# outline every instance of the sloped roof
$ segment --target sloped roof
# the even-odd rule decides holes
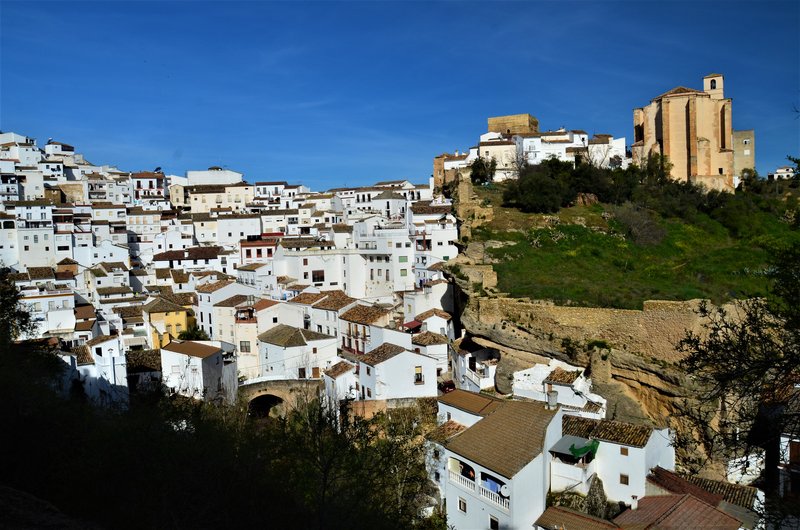
[[[355,365],[345,360],[343,360],[333,365],[330,369],[325,370],[324,374],[330,377],[335,379],[345,374],[355,370]]]
[[[447,441],[446,445],[449,450],[458,454],[509,479],[514,477],[518,472],[542,452],[546,429],[556,414],[557,410],[548,410],[544,404],[536,402],[511,401],[504,402],[493,412],[460,434]]]
[[[386,309],[373,306],[367,306],[359,304],[342,314],[340,318],[347,321],[367,325],[372,324],[390,313],[390,311]]]
[[[433,316],[437,316],[446,320],[451,320],[451,315],[443,310],[436,308],[434,308],[419,314],[414,317],[414,321],[415,320],[422,322],[427,319]]]
[[[614,519],[614,523],[625,529],[667,529],[704,528],[718,530],[739,530],[741,522],[716,508],[689,494],[678,495],[650,496],[640,499],[636,510],[628,510],[622,513]]]
[[[288,303],[300,304],[307,305],[311,305],[325,297],[326,295],[322,293],[303,292],[288,301]]]
[[[447,337],[438,333],[428,331],[421,333],[417,334],[412,337],[412,344],[425,346],[432,345],[447,344],[449,341]]]
[[[582,370],[567,371],[560,367],[556,367],[543,381],[558,384],[571,385],[582,374]]]
[[[427,434],[426,438],[439,443],[443,443],[450,438],[466,429],[466,426],[452,420],[448,420],[431,431]]]
[[[49,267],[28,267],[27,272],[31,280],[54,279],[55,273],[53,269]]]
[[[681,86],[678,86],[660,95],[653,99],[655,101],[665,97],[686,95],[693,94],[705,94],[705,92],[690,88]]]
[[[213,305],[216,307],[235,307],[248,301],[250,298],[249,296],[241,294],[237,294],[219,302]]]
[[[672,494],[690,494],[713,506],[717,506],[723,498],[722,495],[716,495],[693,483],[673,472],[658,466],[651,470],[646,479],[649,482]]]
[[[222,350],[221,348],[200,343],[193,341],[172,341],[161,349],[199,358],[206,358]]]
[[[93,327],[96,321],[97,320],[92,319],[84,321],[76,322],[74,327],[74,331],[90,331]]]
[[[91,305],[79,305],[75,307],[74,311],[75,315],[75,318],[80,320],[91,319],[96,317],[95,307]]]
[[[178,312],[186,312],[188,310],[182,306],[160,297],[144,305],[142,309],[149,314],[155,313]]]
[[[575,416],[565,415],[562,422],[562,433],[585,438],[594,438],[605,441],[635,447],[644,447],[652,434],[654,428],[613,420],[600,420]]]
[[[475,393],[459,389],[456,389],[448,393],[438,397],[438,401],[442,403],[459,409],[475,415],[485,416],[495,411],[504,401],[488,395]]]
[[[309,341],[314,341],[328,339],[333,339],[331,336],[300,328],[283,324],[279,324],[274,327],[258,335],[259,341],[270,344],[282,347],[294,347],[307,345]]]
[[[210,282],[196,287],[196,291],[199,293],[212,293],[235,282],[231,280],[220,280],[215,282]]]
[[[102,336],[95,337],[85,342],[84,345],[90,346],[94,346],[94,345],[103,343],[108,341],[117,339],[117,335],[100,335]]]
[[[551,506],[546,509],[536,522],[537,526],[545,528],[570,529],[581,530],[595,530],[618,529],[620,527],[609,521],[595,517],[573,510],[559,506]]]
[[[357,299],[350,297],[340,290],[324,291],[325,296],[322,300],[314,304],[314,308],[319,309],[333,311],[338,311],[351,304],[357,302]]]
[[[691,483],[713,494],[722,496],[723,500],[729,503],[749,509],[752,509],[756,500],[758,490],[754,487],[736,484],[717,480],[702,478],[695,476],[686,476],[685,479]]]
[[[99,295],[103,295],[126,294],[133,292],[131,288],[126,286],[119,286],[115,287],[98,287],[96,290]]]
[[[407,350],[400,346],[387,342],[382,344],[368,353],[360,357],[359,356],[359,361],[369,365],[374,366],[386,361]]]

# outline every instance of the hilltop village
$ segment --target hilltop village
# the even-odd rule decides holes
[[[65,381],[77,382],[96,406],[127,407],[133,395],[158,389],[187,398],[229,404],[247,398],[251,417],[284,415],[294,389],[311,387],[336,412],[368,416],[426,398],[437,403],[437,428],[427,436],[427,469],[437,492],[436,506],[455,528],[629,528],[662,527],[755,528],[762,495],[756,488],[678,473],[671,429],[608,419],[607,398],[594,392],[585,368],[554,360],[511,373],[512,394],[495,393],[498,353],[490,348],[461,348],[457,293],[445,264],[459,255],[459,228],[451,200],[440,192],[443,186],[465,176],[478,156],[496,161],[496,180],[510,179],[520,158],[533,165],[553,156],[564,161],[588,160],[605,167],[625,167],[654,152],[668,155],[677,168],[675,178],[733,191],[742,168],[754,168],[754,131],[732,131],[730,99],[724,99],[721,74],[705,77],[703,91],[678,87],[634,112],[635,141],[563,128],[540,133],[538,120],[527,114],[489,118],[488,129],[469,152],[437,155],[428,183],[397,180],[319,191],[282,181],[248,182],[243,174],[223,167],[187,171],[182,177],[154,171],[131,172],[92,163],[72,145],[50,139],[41,147],[35,138],[12,132],[0,133],[0,256],[36,326],[21,339],[47,339],[57,348],[65,366]],[[574,507],[552,505],[549,495],[574,494],[618,507],[600,517]]]

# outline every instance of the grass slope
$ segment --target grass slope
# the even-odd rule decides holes
[[[717,303],[731,299],[763,294],[766,287],[765,275],[770,248],[798,238],[798,232],[772,214],[758,211],[749,221],[746,235],[734,235],[724,225],[704,214],[696,214],[691,220],[658,218],[657,222],[666,229],[666,235],[659,244],[641,247],[623,236],[624,228],[608,214],[613,207],[601,204],[566,208],[554,216],[528,214],[501,206],[502,190],[481,188],[476,193],[495,208],[494,222],[473,232],[473,239],[509,241],[511,245],[488,250],[489,254],[498,260],[494,267],[498,274],[498,289],[513,296],[552,300],[558,303],[586,306],[640,309],[643,301],[649,299],[682,300],[708,298]]]

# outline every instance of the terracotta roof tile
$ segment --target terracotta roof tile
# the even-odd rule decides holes
[[[600,420],[575,416],[566,415],[563,417],[562,428],[563,434],[577,436],[584,438],[594,438],[604,441],[636,447],[644,447],[652,434],[654,428],[613,420]]]
[[[475,415],[485,416],[495,411],[504,402],[497,398],[483,394],[474,393],[459,389],[456,389],[448,393],[438,397],[438,401],[443,404],[457,408]]]
[[[388,360],[407,350],[400,346],[388,342],[382,344],[368,353],[358,358],[359,361],[371,366],[375,366]]]
[[[433,332],[427,331],[422,333],[417,334],[412,337],[412,344],[426,346],[432,345],[447,344],[449,341],[447,337],[443,335]]]
[[[533,402],[512,401],[504,402],[493,412],[460,434],[447,441],[446,446],[449,450],[497,473],[502,476],[510,479],[542,452],[547,428],[556,414],[557,410],[548,410],[544,404]]]
[[[325,371],[324,374],[334,379],[335,379],[345,374],[355,370],[355,367],[356,366],[345,360],[343,360],[333,365],[333,366]]]
[[[649,496],[639,500],[637,509],[625,511],[614,519],[614,523],[625,529],[672,529],[697,528],[720,530],[739,530],[741,522],[716,508],[689,494],[679,495]]]
[[[332,339],[333,337],[312,331],[283,324],[279,324],[265,332],[258,335],[258,340],[262,342],[282,347],[294,347],[307,345],[309,341]]]
[[[338,311],[358,301],[357,299],[349,297],[342,290],[335,290],[333,291],[326,291],[323,293],[327,296],[320,301],[314,304],[314,308],[331,311]]]
[[[437,316],[446,320],[451,320],[451,315],[443,310],[436,308],[434,308],[419,314],[414,317],[414,321],[415,320],[422,322],[427,319],[433,316]]]
[[[306,305],[311,305],[320,300],[326,296],[324,293],[318,293],[304,292],[287,301],[290,303]]]
[[[556,367],[544,380],[544,382],[567,385],[572,385],[582,373],[582,370],[567,371],[560,367]]]
[[[466,426],[463,425],[452,420],[449,420],[438,426],[428,433],[426,437],[431,440],[439,443],[443,443],[450,438],[466,429]]]
[[[617,529],[620,527],[609,521],[592,516],[560,506],[552,506],[547,508],[543,514],[537,520],[535,526],[546,528],[586,530],[596,530]]]
[[[749,509],[752,509],[756,500],[758,490],[754,487],[730,483],[728,482],[702,478],[695,476],[686,476],[685,479],[694,484],[713,494],[722,496],[723,500],[729,503]]]
[[[389,310],[373,306],[367,306],[359,304],[342,314],[340,318],[347,321],[367,325],[372,324],[389,314]]]
[[[214,307],[227,307],[231,308],[245,303],[252,299],[250,296],[238,294],[214,304]]]
[[[717,506],[722,499],[722,495],[716,495],[705,489],[692,483],[684,478],[673,472],[657,466],[651,470],[647,477],[647,481],[672,494],[690,494],[713,506]]]
[[[194,357],[202,358],[206,358],[222,350],[219,347],[208,345],[193,341],[172,341],[161,349]]]

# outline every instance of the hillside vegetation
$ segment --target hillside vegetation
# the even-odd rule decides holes
[[[682,300],[706,297],[717,303],[731,299],[765,294],[768,257],[773,251],[800,240],[797,181],[768,182],[751,177],[736,194],[705,193],[691,185],[674,183],[667,178],[669,166],[662,161],[651,162],[651,170],[635,168],[610,171],[583,166],[573,170],[569,164],[553,161],[546,167],[523,175],[515,182],[475,187],[479,200],[494,207],[493,221],[473,231],[473,241],[503,241],[503,247],[486,249],[498,276],[498,289],[512,296],[552,300],[557,303],[587,306],[640,309],[646,299]],[[544,201],[541,186],[549,187]]]

